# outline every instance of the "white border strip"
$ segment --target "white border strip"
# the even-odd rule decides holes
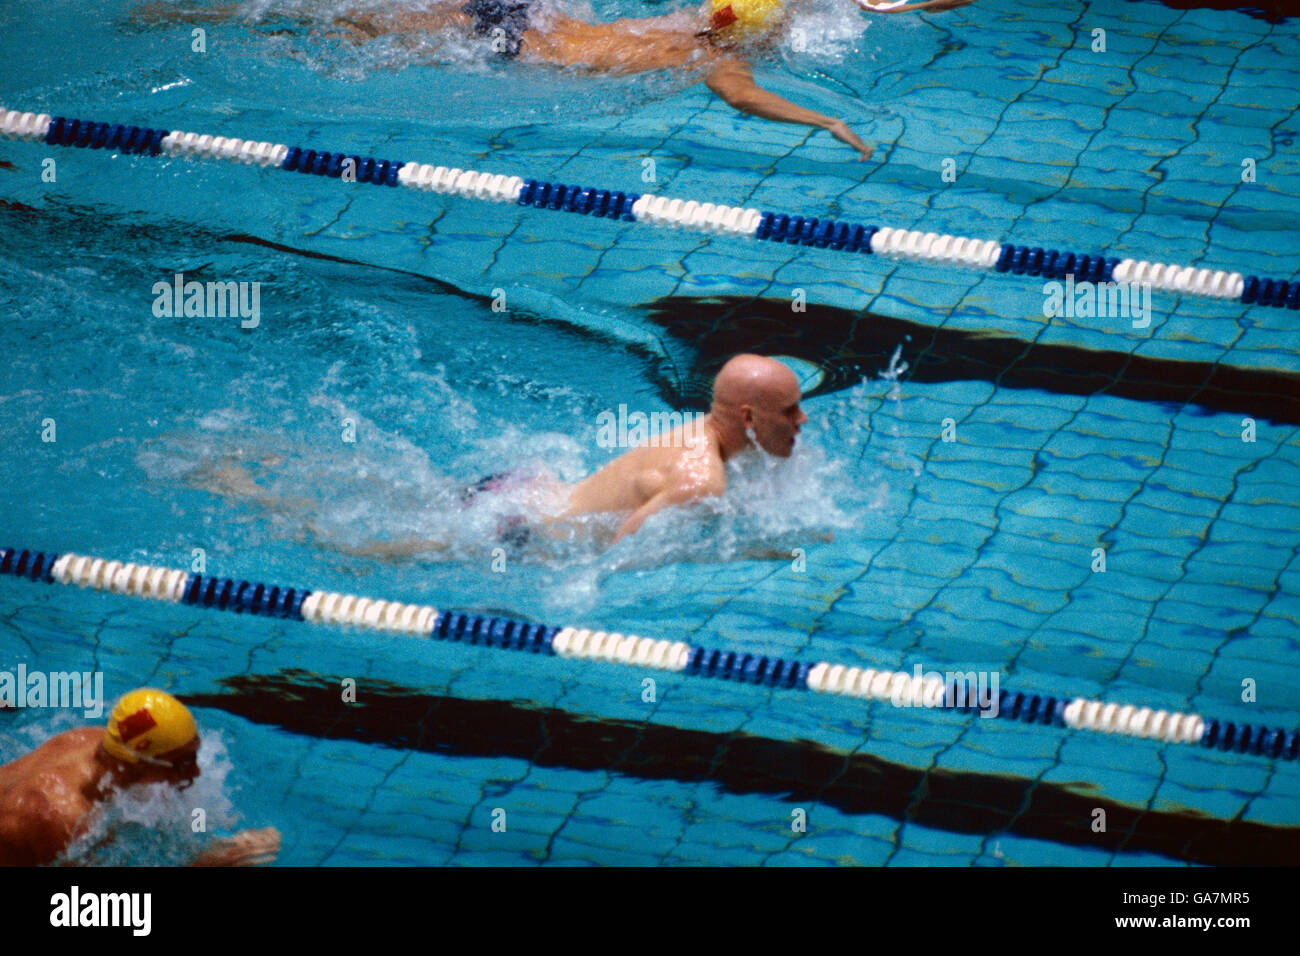
[[[439,613],[435,607],[371,599],[331,592],[312,591],[302,602],[301,613],[304,620],[314,624],[344,625],[384,632],[426,636],[431,634]]]
[[[61,583],[93,588],[118,594],[174,603],[181,602],[189,576],[187,572],[158,566],[129,563],[73,554],[64,554],[57,559],[50,572],[53,579]]]
[[[810,669],[807,679],[808,688],[817,692],[883,701],[903,702],[912,707],[936,708],[943,707],[946,687],[943,681],[902,672],[852,667],[820,661]]]
[[[692,648],[687,643],[653,639],[602,631],[564,627],[556,634],[551,645],[555,654],[561,657],[604,661],[677,672],[686,670]]]
[[[1069,727],[1142,738],[1158,739],[1174,743],[1199,743],[1204,735],[1206,723],[1199,715],[1166,711],[1076,698],[1065,707],[1064,720]]]

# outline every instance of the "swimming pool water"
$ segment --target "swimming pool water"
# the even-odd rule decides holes
[[[1156,294],[1150,329],[1123,320],[1044,318],[1036,282],[373,188],[353,193],[312,177],[5,142],[0,148],[1,439],[11,451],[0,488],[0,542],[186,567],[203,547],[209,572],[868,667],[996,670],[1018,690],[1124,701],[1293,728],[1300,724],[1300,517],[1295,312]],[[150,682],[184,694],[230,756],[225,782],[242,825],[283,830],[282,863],[1172,864],[1295,859],[1300,775],[1293,763],[658,675],[656,701],[643,701],[643,672],[190,612],[10,581],[0,584],[0,668],[102,669],[110,695]],[[941,17],[865,17],[823,5],[801,20],[820,42],[757,71],[783,95],[845,118],[878,146],[868,165],[826,135],[737,116],[699,85],[568,77],[521,64],[492,67],[458,46],[431,67],[397,43],[355,52],[304,30],[279,6],[258,22],[210,25],[208,53],[190,52],[188,27],[132,24],[129,4],[55,5],[41,19],[0,12],[0,102],[12,108],[198,130],[618,188],[1294,278],[1300,241],[1294,22],[1148,3],[980,3]],[[784,472],[752,467],[735,479],[751,495],[695,517],[670,516],[607,555],[576,552],[494,570],[481,532],[448,508],[456,489],[484,473],[544,464],[577,478],[613,455],[594,441],[601,410],[697,407],[712,362],[739,348],[788,354],[827,369],[827,388],[807,402],[806,447]],[[262,282],[261,325],[155,317],[151,287],[174,275]],[[450,558],[388,562],[350,556],[347,547],[433,532],[454,535]],[[194,473],[222,460],[245,462],[278,503],[270,508],[208,491]],[[0,713],[0,759],[8,761],[73,719],[25,711]],[[806,569],[736,556],[753,544],[806,551]],[[601,18],[662,8],[624,4],[597,9]],[[357,679],[358,704],[343,706],[339,685]],[[809,810],[809,832],[791,832],[793,809]],[[882,380],[896,347],[909,370]],[[1112,820],[1106,835],[1089,828],[1096,806]],[[56,182],[39,180],[45,156],[57,159]],[[1106,29],[1107,53],[1090,50],[1093,28]],[[57,422],[57,442],[39,440],[44,419]]]

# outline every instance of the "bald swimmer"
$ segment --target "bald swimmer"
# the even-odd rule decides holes
[[[517,551],[534,541],[602,531],[599,526],[611,527],[613,543],[636,533],[650,516],[666,508],[687,506],[706,498],[723,494],[727,486],[726,462],[741,452],[756,448],[782,459],[790,456],[806,416],[800,405],[801,391],[795,374],[781,362],[750,353],[732,357],[714,378],[711,408],[705,416],[629,451],[571,487],[548,476],[503,474],[485,478],[461,495],[464,507],[473,507],[479,495],[512,489],[523,491],[530,502],[528,513],[512,516],[497,526],[497,539]],[[260,486],[243,462],[226,458],[203,465],[188,476],[190,484],[240,502],[252,502],[278,514],[302,513],[304,503],[277,495]],[[358,546],[332,541],[328,531],[308,521],[306,529],[321,546],[362,557],[397,559],[449,551],[449,543],[427,539],[389,540]],[[606,518],[595,527],[581,519],[589,517]]]
[[[681,426],[653,446],[636,447],[574,486],[568,497],[568,506],[558,520],[594,513],[626,513],[614,541],[635,533],[648,517],[667,507],[687,505],[707,497],[724,494],[727,484],[725,462],[744,450],[756,446],[771,455],[784,458],[792,454],[799,431],[808,418],[800,406],[801,392],[797,378],[787,366],[773,359],[751,354],[740,354],[727,361],[714,380],[711,408],[701,424]]]
[[[80,728],[59,734],[31,753],[0,768],[0,866],[35,866],[53,863],[92,823],[92,813],[118,789],[140,784],[163,782],[185,789],[199,774],[197,759],[199,736],[190,711],[173,696],[157,689],[141,688],[126,694],[113,710],[107,728]],[[280,846],[280,833],[270,828],[216,841],[190,865],[202,866],[249,865],[273,860]]]
[[[443,0],[407,9],[400,5],[349,11],[333,21],[359,43],[382,35],[413,32],[473,34],[487,39],[494,52],[502,58],[616,75],[683,69],[695,71],[711,91],[739,112],[777,122],[805,125],[826,131],[858,152],[860,161],[869,159],[874,151],[843,120],[805,108],[757,85],[747,60],[750,55],[771,50],[789,27],[792,3],[787,0],[709,0],[702,5],[648,18],[623,18],[607,23],[589,23],[541,6],[536,0]],[[868,13],[940,12],[964,7],[976,0],[852,0]],[[135,18],[146,21],[226,19],[238,13],[238,5],[206,10],[179,10],[169,4],[154,4],[138,9]]]
[[[698,422],[685,423],[656,441],[633,448],[572,487],[546,477],[524,477],[513,484],[531,484],[540,490],[539,498],[559,503],[558,507],[511,519],[497,529],[501,541],[519,548],[537,531],[544,537],[557,537],[586,516],[612,517],[617,523],[613,544],[637,532],[651,515],[670,507],[683,507],[724,493],[727,486],[726,462],[741,452],[756,448],[779,458],[791,456],[802,425],[808,420],[800,405],[801,390],[794,372],[777,360],[752,354],[741,354],[729,359],[714,379],[710,411]],[[353,553],[388,558],[444,550],[444,546],[431,541],[396,541],[372,545]],[[494,476],[491,484],[511,484],[509,476]]]

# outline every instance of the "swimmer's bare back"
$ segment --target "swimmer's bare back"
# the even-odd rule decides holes
[[[105,733],[102,728],[85,727],[61,733],[29,753],[0,768],[0,866],[22,865],[31,866],[53,863],[72,842],[84,834],[92,822],[92,813],[108,794],[102,784],[105,769],[95,757]],[[233,837],[216,841],[191,864],[198,866],[230,866],[255,865],[272,861],[280,849],[280,834],[272,828],[240,833]]]
[[[600,73],[630,74],[682,66],[692,61],[711,57],[693,34],[693,20],[680,14],[646,18],[626,18],[607,23],[589,23],[552,11],[534,17],[524,32],[518,60],[567,67],[577,67]],[[464,0],[454,0],[421,10],[358,10],[345,12],[335,19],[335,25],[351,30],[360,41],[389,33],[417,31],[438,34],[454,31],[468,36],[472,33],[473,19],[463,10]]]
[[[632,449],[574,486],[568,497],[568,508],[556,521],[589,514],[616,513],[625,516],[614,540],[619,540],[637,531],[649,516],[667,507],[685,505],[704,498],[724,494],[727,482],[725,468],[717,437],[706,423],[700,427],[680,426],[654,445],[645,445]]]

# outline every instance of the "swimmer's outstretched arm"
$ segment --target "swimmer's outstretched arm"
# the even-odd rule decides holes
[[[444,541],[429,539],[409,539],[394,541],[379,541],[359,546],[353,546],[338,542],[333,542],[317,534],[317,540],[322,546],[334,551],[356,557],[371,558],[388,561],[400,561],[421,556],[444,553],[450,550],[450,545]]]
[[[228,838],[218,839],[189,865],[197,867],[218,866],[249,866],[266,864],[274,861],[280,849],[282,835],[274,828],[265,828],[260,830],[247,830]]]
[[[219,23],[234,19],[243,13],[244,3],[234,3],[212,7],[183,7],[173,3],[155,2],[139,6],[132,12],[131,19],[139,24],[154,25],[181,23]]]
[[[851,146],[860,153],[860,160],[870,159],[873,151],[841,120],[835,119],[797,105],[756,85],[749,67],[741,61],[728,59],[720,62],[711,69],[705,81],[708,88],[734,108],[744,113],[775,121],[802,124],[824,129],[837,139]]]
[[[899,2],[887,2],[883,0],[873,3],[869,0],[853,0],[859,7],[866,11],[876,13],[895,13],[928,11],[939,12],[959,8],[974,2],[976,0],[924,0],[926,2],[908,3],[903,0]]]

